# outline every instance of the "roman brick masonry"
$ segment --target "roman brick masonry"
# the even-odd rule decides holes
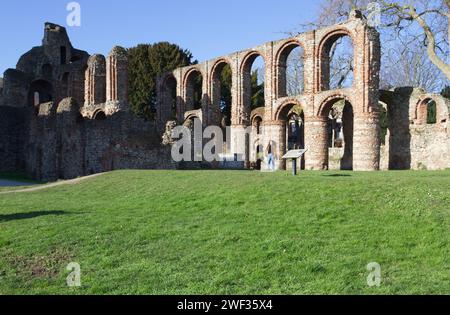
[[[224,118],[220,109],[220,73],[225,65],[229,65],[232,73],[231,144],[226,153],[245,157],[244,167],[252,168],[259,164],[265,167],[265,160],[262,153],[270,142],[274,143],[277,169],[287,167],[280,158],[290,147],[289,123],[294,112],[301,116],[302,136],[296,147],[308,149],[301,166],[308,170],[340,169],[371,171],[382,169],[439,169],[450,168],[450,102],[439,95],[427,93],[421,89],[404,87],[386,91],[379,90],[380,56],[380,41],[378,32],[369,26],[359,11],[352,11],[347,22],[302,34],[295,37],[271,42],[188,67],[181,68],[158,78],[158,101],[156,119],[150,122],[136,117],[129,111],[128,96],[128,65],[126,48],[114,47],[108,56],[94,55],[73,48],[64,27],[46,22],[42,46],[34,48],[20,58],[15,69],[8,69],[0,83],[0,171],[25,171],[34,178],[45,180],[68,179],[90,174],[119,169],[175,169],[185,167],[216,167],[223,164],[193,163],[174,163],[171,158],[171,130],[178,125],[188,126],[193,118],[200,119],[203,127],[214,125],[225,127]],[[351,38],[354,51],[353,84],[348,88],[330,89],[330,48],[343,35]],[[304,88],[301,95],[288,96],[286,77],[287,56],[296,47],[303,48],[304,74]],[[265,65],[265,105],[251,111],[251,65],[257,56],[263,57]],[[329,129],[330,109],[338,102],[342,102],[343,108],[339,121],[341,128],[337,139]],[[199,74],[202,78],[201,108],[194,107],[194,80]],[[427,105],[433,100],[436,105],[436,123],[429,124]],[[387,114],[388,131],[384,140],[381,135],[380,118],[383,111]],[[251,127],[250,141],[242,136],[244,129]]]

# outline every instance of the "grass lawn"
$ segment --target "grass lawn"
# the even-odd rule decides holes
[[[0,294],[409,294],[450,294],[450,171],[434,172],[376,172],[372,173],[332,172],[303,172],[297,179],[282,172],[274,174],[245,171],[116,171],[74,185],[64,185],[36,192],[0,195]],[[71,261],[81,264],[82,288],[66,287],[67,266]],[[372,262],[380,263],[382,270],[381,287],[369,287],[366,280],[369,273],[365,267]]]

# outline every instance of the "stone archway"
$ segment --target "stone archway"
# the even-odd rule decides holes
[[[278,152],[279,150],[279,159],[280,169],[287,169],[286,161],[280,158],[290,150],[299,149],[305,149],[305,118],[304,107],[297,102],[285,102],[278,110],[275,116],[275,119],[280,130],[279,145]],[[305,169],[305,157],[303,156],[300,164],[302,169]]]
[[[201,71],[195,68],[193,68],[186,74],[184,82],[185,92],[185,100],[184,98],[185,106],[185,110],[186,112],[194,110],[198,110],[203,108],[204,101],[203,96],[204,95],[203,86],[204,77]]]
[[[31,83],[28,95],[28,102],[30,105],[30,107],[34,107],[38,112],[39,105],[45,103],[54,101],[54,97],[53,93],[54,93],[53,85],[49,82],[45,80],[36,80]]]
[[[321,107],[319,112],[319,116],[324,127],[321,131],[325,134],[321,137],[322,142],[321,149],[322,150],[321,155],[324,169],[337,168],[341,170],[353,170],[354,128],[354,111],[353,106],[349,100],[345,97],[336,96],[328,99]],[[341,145],[336,145],[339,141]],[[332,154],[330,158],[330,150]]]
[[[317,55],[318,55],[320,63],[318,76],[319,80],[318,85],[319,91],[326,91],[331,89],[335,89],[353,86],[353,76],[355,72],[355,41],[350,31],[344,28],[341,29],[336,29],[324,36],[319,46]],[[336,58],[336,55],[340,54],[339,46],[343,46],[344,50],[349,52],[349,56],[341,56],[344,58]],[[347,65],[343,65],[344,61],[351,63]],[[350,79],[346,78],[350,75]],[[346,80],[350,82],[345,82]]]
[[[233,95],[232,91],[233,85],[233,74],[230,61],[226,59],[221,59],[216,62],[212,68],[211,75],[210,74],[211,82],[210,84],[211,88],[211,108],[209,118],[209,123],[213,125],[221,126],[224,130],[232,124],[233,118],[232,116],[237,113],[233,113]]]
[[[304,62],[305,56],[304,45],[297,40],[294,39],[287,42],[280,48],[276,56],[276,98],[299,95],[304,91],[305,83],[305,73]],[[291,91],[290,85],[294,84],[298,86],[295,92]],[[303,82],[289,82],[292,80],[296,81],[300,80]],[[299,71],[302,73],[292,73],[295,71]],[[297,54],[294,53],[298,50]],[[291,55],[295,54],[295,56]]]
[[[439,116],[438,113],[438,108],[436,102],[433,98],[429,97],[425,97],[419,101],[416,107],[416,123],[420,125],[431,124],[436,124]]]
[[[174,75],[169,75],[163,79],[161,90],[161,108],[160,115],[163,121],[172,120],[177,120],[180,116],[179,110],[177,107],[177,87],[178,83]]]
[[[102,120],[106,120],[107,117],[104,111],[102,110],[99,110],[95,111],[92,117],[93,120],[101,121]]]
[[[261,58],[263,63],[263,73],[258,73],[264,76],[264,81],[266,76],[267,68],[267,62],[265,56],[261,53],[257,51],[251,51],[244,57],[241,68],[241,72],[242,84],[241,82],[242,90],[241,94],[242,98],[241,102],[242,106],[238,111],[239,117],[234,121],[241,120],[241,125],[248,126],[250,123],[250,119],[251,111],[257,108],[266,106],[265,81],[261,91],[259,91],[261,95],[260,95],[258,99],[256,91],[254,91],[255,88],[255,78],[253,77],[252,68],[258,58]],[[259,78],[256,78],[257,82]],[[258,81],[256,85],[259,85]]]

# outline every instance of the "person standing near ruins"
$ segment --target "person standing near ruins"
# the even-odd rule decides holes
[[[275,162],[274,151],[274,147],[272,141],[270,140],[266,150],[267,156],[268,170],[271,171],[275,171]]]

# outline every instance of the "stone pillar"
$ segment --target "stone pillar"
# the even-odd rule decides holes
[[[323,170],[328,169],[329,150],[328,146],[327,127],[327,117],[305,117],[305,148],[308,150],[305,156],[305,168],[308,170]]]
[[[373,113],[369,114],[355,116],[354,129],[353,167],[354,171],[374,171],[380,169],[380,138],[379,113]]]
[[[270,140],[272,143],[272,148],[275,161],[275,168],[278,170],[285,170],[285,164],[282,158],[286,151],[286,122],[282,121],[271,121],[264,124],[264,142],[262,143],[263,147],[264,159],[262,166],[263,169],[268,169],[267,160],[267,150]]]
[[[107,102],[118,102],[122,105],[128,103],[128,59],[126,50],[124,48],[116,46],[111,51],[108,56],[107,63],[107,76],[106,80],[107,84]]]

